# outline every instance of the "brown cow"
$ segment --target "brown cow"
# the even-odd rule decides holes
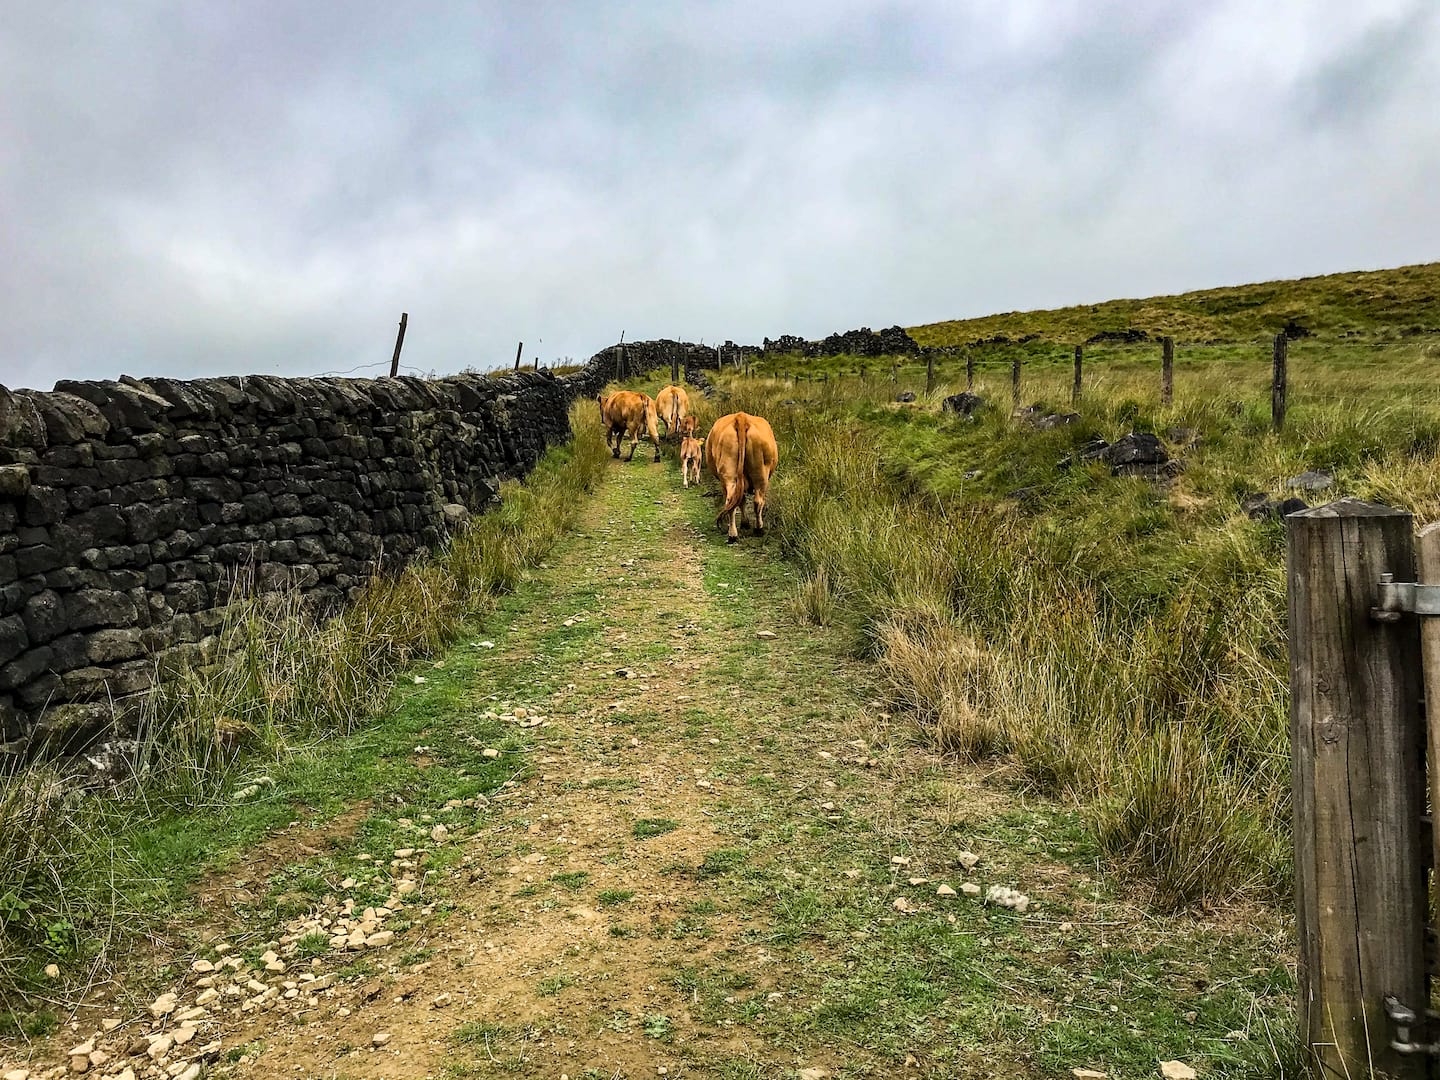
[[[681,386],[671,384],[662,389],[655,398],[655,403],[659,421],[665,425],[667,437],[676,438],[681,421],[688,414],[690,405],[687,393]]]
[[[680,459],[682,470],[682,485],[688,488],[692,468],[695,481],[698,485],[700,478],[701,455],[703,443],[692,436],[687,434],[682,440],[680,448]],[[686,417],[692,424],[692,431],[694,417]]]
[[[661,454],[654,402],[648,395],[635,391],[621,390],[607,396],[596,395],[608,447],[613,442],[612,453],[617,460],[620,455],[620,443],[628,433],[631,440],[630,452],[625,461],[632,461],[642,429],[647,433],[655,449],[654,461],[659,462]]]
[[[680,435],[683,438],[693,437],[697,427],[697,418],[693,415],[689,415],[681,418],[679,426]]]
[[[764,418],[739,412],[720,417],[713,425],[705,442],[705,454],[707,465],[721,483],[725,502],[716,519],[717,526],[729,514],[728,543],[738,542],[737,519],[743,518],[744,499],[748,490],[753,496],[756,534],[764,533],[764,510],[770,479],[778,463],[778,450],[771,426]]]

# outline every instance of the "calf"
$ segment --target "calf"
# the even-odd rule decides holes
[[[703,442],[687,434],[682,440],[680,448],[680,459],[682,471],[682,485],[688,488],[692,468],[694,479],[698,486],[700,475],[701,458]],[[685,419],[692,421],[691,429],[693,432],[693,416]]]

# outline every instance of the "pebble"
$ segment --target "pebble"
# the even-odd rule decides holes
[[[495,748],[485,748],[482,752],[482,754],[485,758],[494,759],[501,756],[501,752]]]
[[[437,1008],[444,1008],[451,1004],[452,1000],[452,995],[448,993],[442,993],[435,998],[432,1002],[432,1007]]]
[[[1197,1072],[1189,1065],[1177,1060],[1169,1060],[1160,1063],[1160,1073],[1168,1080],[1196,1080]]]
[[[412,848],[401,848],[394,851],[394,857],[398,859],[410,859],[415,853],[416,849]]]
[[[416,892],[418,888],[418,883],[412,879],[405,879],[398,883],[396,887],[396,893],[400,896],[405,896],[410,895]]]
[[[947,884],[942,883],[937,888],[936,895],[942,897],[953,897],[957,895],[956,891]]]
[[[1079,1080],[1107,1080],[1108,1074],[1102,1071],[1083,1068],[1075,1068],[1071,1070],[1072,1076]]]
[[[390,1042],[392,1037],[390,1033],[382,1032],[378,1032],[373,1035],[371,1041],[373,1046],[384,1046]]]
[[[365,945],[369,947],[381,947],[389,945],[393,942],[395,935],[393,931],[385,930],[372,934],[365,939]]]
[[[433,842],[437,843],[443,843],[448,839],[449,831],[447,827],[443,824],[437,824],[431,829],[430,836]]]
[[[174,1012],[178,1002],[176,993],[170,992],[159,996],[148,1008],[152,1016],[159,1018]]]
[[[981,889],[978,884],[971,882],[962,883],[961,892],[969,896],[979,896]]]
[[[979,856],[969,851],[961,851],[956,859],[965,870],[972,870],[980,861]]]
[[[909,866],[910,860],[908,857],[898,856],[892,856],[890,861],[892,865],[899,867]]]
[[[201,959],[195,961],[191,966],[192,972],[199,974],[207,974],[215,971],[216,967],[213,963],[207,960]]]
[[[52,979],[58,979],[61,973],[58,965],[51,963],[44,968],[44,973],[47,978]]]
[[[101,1021],[102,1030],[108,1033],[121,1026],[122,1020],[118,1018],[106,1018]]]
[[[775,632],[768,630],[762,630],[757,632],[757,638],[764,640],[773,640],[777,638],[777,634]]]

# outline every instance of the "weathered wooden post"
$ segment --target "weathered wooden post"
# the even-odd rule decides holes
[[[933,394],[935,382],[934,377],[934,351],[927,352],[926,377],[926,395]]]
[[[1082,379],[1083,345],[1076,345],[1074,349],[1073,362],[1072,407],[1078,405],[1081,397],[1082,389]]]
[[[514,370],[519,371],[521,362],[523,349],[523,341],[517,342],[517,349],[514,364]]]
[[[402,312],[390,368],[390,377],[397,377],[400,357],[408,321],[408,313]]]
[[[1283,430],[1287,400],[1287,366],[1288,338],[1283,332],[1275,336],[1273,344],[1272,387],[1272,423],[1273,429],[1277,434]]]
[[[1440,617],[1431,616],[1420,619],[1421,647],[1425,693],[1428,739],[1430,798],[1433,819],[1435,807],[1440,806],[1440,737]],[[1424,585],[1440,586],[1440,521],[1423,527],[1416,537],[1418,572],[1418,581]],[[1440,867],[1440,828],[1432,828],[1431,867]],[[1440,888],[1440,879],[1436,883]]]
[[[1167,407],[1173,403],[1173,379],[1174,341],[1172,337],[1166,335],[1162,340],[1162,372],[1161,405]]]
[[[973,392],[974,384],[974,357],[972,353],[966,352],[966,392]]]
[[[1012,360],[1011,384],[1012,394],[1012,408],[1017,410],[1020,406],[1021,360],[1018,352]]]
[[[1412,515],[1399,510],[1347,499],[1288,516],[1288,589],[1300,1037],[1313,1075],[1326,1078],[1382,1076],[1418,1080],[1428,1074],[1425,1054],[1403,1054],[1390,1046],[1397,1034],[1384,1003],[1390,995],[1422,1016],[1428,1003],[1424,955],[1427,903],[1421,828],[1424,811],[1424,736],[1420,711],[1419,636],[1413,617],[1376,610],[1381,574],[1414,582]]]

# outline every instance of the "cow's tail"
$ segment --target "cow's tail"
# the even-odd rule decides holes
[[[740,411],[736,416],[737,453],[736,486],[735,490],[717,517],[718,521],[742,505],[747,487],[747,479],[745,470],[746,444],[748,429],[748,416]]]

